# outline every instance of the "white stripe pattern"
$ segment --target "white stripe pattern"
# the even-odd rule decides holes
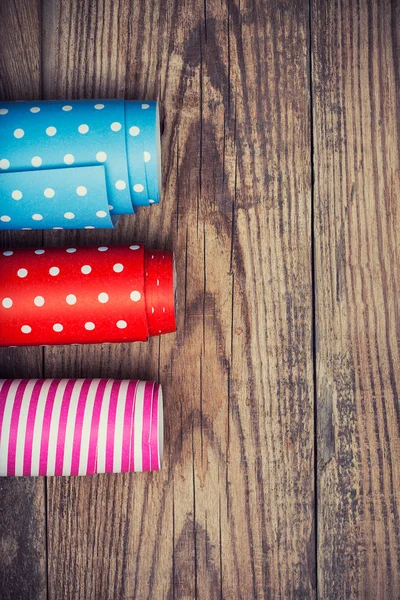
[[[9,436],[10,434],[11,417],[16,393],[19,386],[22,380],[14,380],[12,383],[5,400],[5,405],[2,425],[0,431],[0,476],[7,475],[8,455]]]
[[[130,382],[125,380],[121,382],[121,386],[119,392],[114,437],[114,450],[113,473],[121,472],[122,456],[123,433],[124,427],[124,420],[125,406],[127,398],[127,388]]]
[[[56,380],[52,379],[0,380],[0,476],[43,475],[84,475],[93,473],[158,470],[161,466],[163,442],[162,409],[162,388],[155,384],[149,385],[145,396],[146,382],[120,381],[97,379]],[[151,430],[143,440],[143,412],[150,416]],[[132,408],[125,416],[128,401]]]
[[[84,418],[82,428],[82,435],[79,466],[79,475],[86,475],[89,450],[89,445],[94,403],[97,389],[101,380],[99,379],[94,379],[91,383],[88,393],[85,409]]]
[[[98,430],[97,453],[97,466],[96,473],[105,473],[106,451],[107,429],[108,414],[112,388],[113,384],[113,380],[108,380],[107,385],[103,400],[101,411],[100,420]]]
[[[53,380],[51,379],[46,379],[41,390],[40,391],[38,403],[36,410],[35,424],[33,431],[32,453],[31,470],[31,475],[39,475],[40,444],[42,438],[43,424],[44,410],[46,406],[47,395],[49,392],[49,388]],[[61,404],[61,399],[64,391],[63,387],[59,384],[57,391],[57,395],[60,391],[60,406]],[[54,447],[54,453],[57,443],[57,438],[55,438]],[[49,476],[54,474],[54,465],[53,467],[53,472],[49,472]],[[65,386],[67,380],[65,380]]]
[[[66,431],[65,434],[65,438],[63,462],[63,468],[62,475],[69,475],[71,472],[71,466],[73,445],[77,410],[81,392],[84,381],[83,379],[77,381],[72,394],[69,407]]]
[[[142,461],[142,447],[143,425],[144,396],[146,382],[142,381],[138,383],[137,389],[134,416],[134,430],[133,434],[134,440],[134,469],[137,473],[143,470]]]
[[[27,420],[29,408],[29,400],[32,394],[33,389],[35,384],[38,381],[34,379],[29,381],[25,389],[23,397],[18,425],[18,429],[16,451],[16,472],[22,472],[23,468],[24,453],[25,437],[27,426]]]

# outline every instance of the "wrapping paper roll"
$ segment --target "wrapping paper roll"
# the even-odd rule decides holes
[[[0,476],[91,475],[97,473],[108,473],[161,470],[163,450],[163,408],[161,387],[153,382],[104,379],[8,379],[0,381]]]
[[[117,222],[117,215],[133,213],[136,207],[159,202],[161,181],[161,158],[158,102],[152,101],[144,102],[117,100],[76,100],[64,101],[0,102],[0,229],[31,229],[112,228]]]
[[[70,248],[25,249],[4,250],[0,254],[0,346],[18,346],[87,343],[145,341],[151,336],[175,331],[175,290],[173,254],[167,251],[147,250],[142,244],[130,245]]]

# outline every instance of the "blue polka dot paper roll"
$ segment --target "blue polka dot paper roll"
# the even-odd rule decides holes
[[[161,169],[159,114],[158,103],[154,101],[94,100],[74,100],[68,101],[0,102],[0,230],[111,228],[115,226],[120,214],[133,214],[137,207],[158,203],[160,199]]]

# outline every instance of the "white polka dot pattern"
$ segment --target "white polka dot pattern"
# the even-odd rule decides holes
[[[140,131],[140,128],[136,126],[133,126],[129,128],[129,133],[131,136],[135,136],[139,135]]]
[[[30,345],[145,340],[151,335],[173,330],[175,321],[173,305],[174,300],[172,254],[158,251],[147,252],[139,243],[129,246],[97,246],[93,248],[49,248],[5,250],[0,254],[0,290],[5,290],[0,298],[0,345]]]
[[[35,156],[31,159],[31,163],[33,167],[40,167],[42,164],[42,158],[39,156]]]
[[[5,158],[1,158],[0,161],[0,169],[5,170],[9,168],[10,166],[10,162],[9,160]]]
[[[105,152],[101,151],[100,151],[96,153],[96,159],[97,161],[102,163],[106,161],[107,159],[107,155]]]
[[[46,134],[50,137],[52,137],[56,135],[57,131],[56,127],[52,126],[46,128]]]
[[[37,296],[34,298],[34,302],[35,306],[40,307],[44,305],[45,303],[45,298],[44,300],[43,296]]]
[[[78,186],[76,189],[76,194],[77,192],[78,196],[83,196],[87,195],[87,188],[84,186]]]
[[[30,102],[4,102],[1,107],[0,122],[1,155],[0,160],[0,199],[7,198],[2,204],[3,215],[0,215],[0,229],[16,229],[113,228],[117,221],[110,214],[116,215],[133,213],[137,207],[160,201],[160,176],[161,178],[158,107],[156,102],[146,102],[115,100],[75,100],[68,103],[60,101],[40,101],[34,105]],[[41,215],[42,219],[31,219],[33,215]],[[54,201],[45,207],[45,199]],[[70,219],[64,215],[74,213],[74,218]],[[55,195],[46,195],[50,188]]]

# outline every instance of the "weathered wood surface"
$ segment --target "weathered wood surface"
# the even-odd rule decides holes
[[[0,5],[0,99],[101,97],[158,98],[164,103],[163,167],[164,195],[162,204],[125,219],[114,232],[54,232],[1,235],[1,245],[63,245],[138,241],[176,251],[179,307],[177,334],[134,345],[112,345],[1,351],[1,376],[98,376],[159,378],[165,387],[166,459],[162,473],[47,480],[47,495],[44,480],[0,481],[0,598],[65,599],[315,598],[329,598],[398,598],[400,589],[399,494],[400,487],[398,302],[397,293],[400,241],[397,204],[400,131],[398,127],[400,7],[394,2],[310,2],[292,2],[153,0],[148,2],[71,0],[18,0]]]
[[[399,163],[400,135],[399,114],[400,72],[399,68],[400,4],[395,2],[320,2],[314,0],[312,11],[312,37],[315,158],[315,235],[316,311],[318,454],[318,571],[320,599],[350,598],[397,600],[400,596],[400,465],[399,348],[400,196]]]
[[[98,598],[199,598],[314,597],[313,456],[313,391],[311,341],[311,191],[308,62],[308,5],[297,1],[289,11],[253,2],[221,4],[184,2],[106,3],[49,0],[44,3],[43,86],[45,98],[109,96],[160,98],[164,105],[163,170],[165,192],[162,204],[125,220],[115,233],[45,233],[46,243],[89,243],[136,240],[176,250],[179,279],[178,333],[143,345],[45,349],[45,375],[98,375],[160,377],[166,390],[166,463],[162,474],[48,481],[49,588],[51,597]]]
[[[20,598],[35,600],[44,599],[47,594],[45,484],[44,479],[10,479],[0,478],[0,599],[5,600],[16,600]],[[40,22],[39,1],[0,2],[0,100],[11,100],[37,98],[41,94],[40,80]],[[0,378],[9,377],[42,377],[43,363],[42,349],[4,349],[0,350]],[[19,246],[33,246],[42,245],[43,233],[27,232],[15,233],[5,232],[0,234],[0,248]]]

